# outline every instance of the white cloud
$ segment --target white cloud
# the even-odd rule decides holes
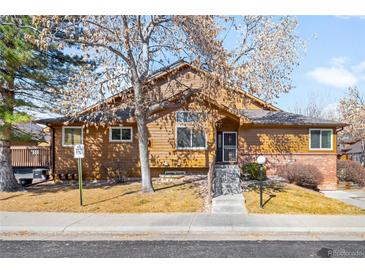
[[[352,19],[358,19],[365,20],[365,16],[361,16],[349,15],[336,15],[335,17],[339,19],[345,20]]]
[[[357,77],[350,71],[344,68],[337,65],[336,66],[326,67],[318,67],[308,73],[307,75],[318,82],[324,84],[337,88],[347,88],[347,87],[356,85],[358,81]]]
[[[361,72],[365,70],[365,61],[363,61],[358,64],[359,65],[353,66],[354,71],[359,72]]]
[[[333,57],[331,60],[331,64],[333,64],[335,66],[343,66],[348,60],[348,58],[343,56],[339,56],[341,57]]]

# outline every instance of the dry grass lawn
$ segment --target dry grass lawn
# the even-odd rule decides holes
[[[323,194],[294,185],[284,184],[280,186],[269,186],[265,188],[263,199],[263,209],[259,209],[259,193],[257,188],[253,188],[243,194],[246,200],[246,207],[250,213],[275,214],[347,214],[352,215],[365,214],[365,210],[349,205],[337,200],[326,197]]]
[[[195,212],[202,211],[204,206],[204,202],[201,191],[201,187],[197,184],[184,182],[183,181],[171,183],[154,183],[155,193],[143,194],[139,191],[141,187],[140,183],[106,185],[104,186],[90,186],[84,187],[83,195],[84,201],[84,207],[79,207],[79,193],[78,186],[65,185],[59,184],[41,184],[28,187],[26,192],[6,193],[0,193],[0,211],[37,211],[60,212],[92,212],[125,213],[160,212]]]

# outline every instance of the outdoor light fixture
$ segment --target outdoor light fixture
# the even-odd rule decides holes
[[[260,208],[263,208],[262,202],[263,190],[263,166],[266,162],[266,158],[264,156],[260,155],[259,157],[258,155],[257,162],[260,166]]]

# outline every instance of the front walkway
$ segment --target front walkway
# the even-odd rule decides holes
[[[338,190],[334,191],[320,191],[328,197],[336,199],[348,204],[356,206],[360,208],[365,209],[365,191],[351,191]]]
[[[0,212],[0,232],[31,232],[35,233],[50,232],[111,233],[148,233],[152,232],[165,233],[177,232],[181,233],[200,232],[213,232],[220,233],[231,232],[251,232],[258,233],[262,232],[299,233],[305,232],[308,233],[365,233],[365,216],[338,216],[287,215],[241,214],[206,214],[202,213],[172,214],[112,214],[80,213],[14,212]]]

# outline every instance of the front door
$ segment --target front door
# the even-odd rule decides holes
[[[216,145],[217,149],[216,156],[216,161],[219,162],[236,162],[237,160],[237,132],[225,131],[219,131],[217,132]]]

